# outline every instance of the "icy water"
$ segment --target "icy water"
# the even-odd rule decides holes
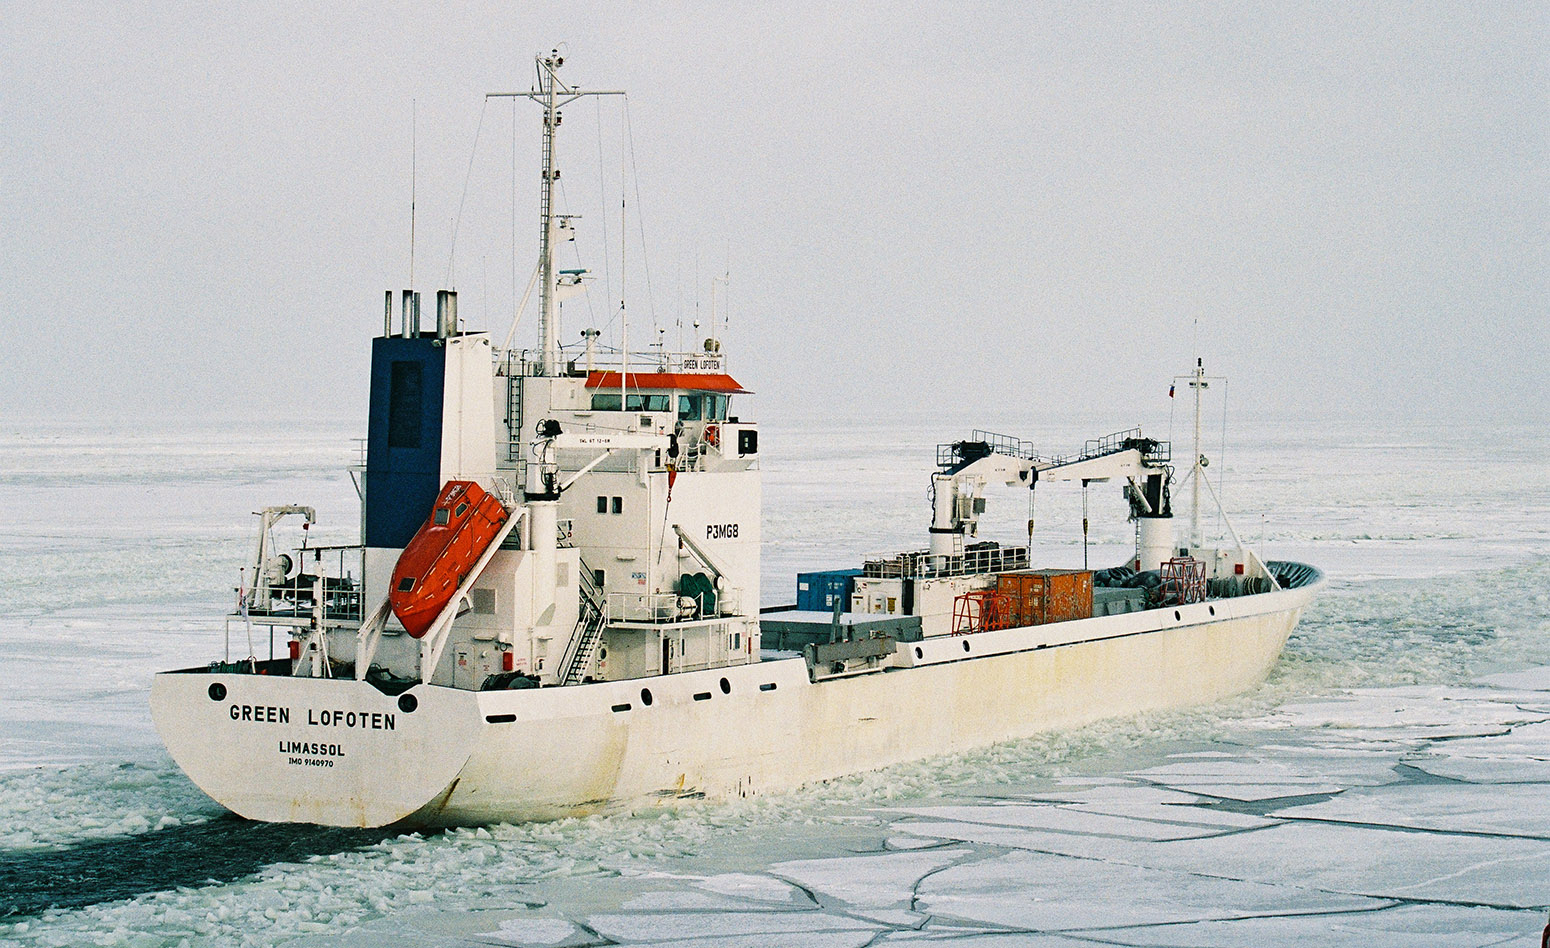
[[[1220,706],[1113,721],[744,802],[691,804],[580,820],[413,835],[256,825],[223,814],[179,774],[159,748],[145,706],[151,672],[220,657],[228,593],[251,550],[255,508],[305,502],[320,508],[316,542],[354,539],[353,426],[258,430],[224,425],[166,428],[0,424],[0,945],[877,945],[945,942],[970,946],[1536,945],[1550,894],[1550,642],[1550,437],[1539,427],[1239,423],[1227,450],[1224,501],[1241,536],[1269,555],[1319,564],[1332,578],[1265,687]],[[765,603],[791,602],[795,570],[849,565],[867,552],[923,546],[931,448],[979,423],[1063,452],[1108,429],[956,414],[845,429],[823,421],[765,425]],[[1036,495],[1041,563],[1081,564],[1079,490]],[[1114,486],[1091,489],[1093,566],[1122,560],[1130,534]],[[985,536],[1016,541],[1029,514],[1025,495],[992,492]],[[238,628],[231,649],[250,649]]]

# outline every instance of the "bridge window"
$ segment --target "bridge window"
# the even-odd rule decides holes
[[[608,511],[608,498],[604,496],[598,496],[596,499],[597,513],[602,514],[606,514]]]
[[[705,420],[710,421],[722,421],[726,419],[729,405],[728,396],[721,394],[698,393],[679,396],[678,416],[680,420],[689,421]]]
[[[616,393],[594,393],[591,398],[591,409],[597,411],[621,411],[621,403],[620,394]]]
[[[623,505],[621,496],[613,496],[611,502],[613,514],[621,514]]]
[[[648,394],[644,395],[630,394],[626,400],[626,406],[628,411],[665,412],[670,411],[670,397],[666,394]]]

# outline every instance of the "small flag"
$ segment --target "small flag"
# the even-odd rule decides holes
[[[1170,388],[1169,390],[1168,397],[1172,398],[1175,397],[1175,386],[1172,384],[1170,384]]]

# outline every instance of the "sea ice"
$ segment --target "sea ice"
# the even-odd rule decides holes
[[[1273,817],[1430,830],[1441,833],[1491,833],[1520,837],[1533,836],[1550,840],[1550,809],[1545,808],[1546,787],[1538,785],[1508,785],[1495,787],[1488,793],[1481,793],[1478,787],[1442,784],[1416,784],[1351,791],[1321,802],[1284,808],[1269,814]],[[1548,766],[1540,763],[1542,772]]]
[[[1518,689],[1531,691],[1550,692],[1550,666],[1542,666],[1521,671],[1501,673],[1487,676],[1476,680],[1481,684],[1500,689]]]
[[[400,912],[343,930],[329,930],[280,941],[271,935],[267,942],[291,948],[448,948],[452,946],[519,946],[523,948],[578,948],[606,944],[570,921],[551,917],[517,913],[510,910],[462,910],[420,909]],[[263,943],[264,939],[250,939],[253,944]],[[229,943],[246,945],[248,941]]]
[[[495,932],[481,933],[479,937],[497,944],[506,944],[523,946],[556,945],[573,940],[582,933],[575,924],[562,919],[540,917],[503,920]]]
[[[1293,885],[1277,885],[1224,878],[1187,871],[1172,871],[1043,853],[1015,852],[960,865],[938,873],[920,883],[918,909],[939,917],[1046,932],[1066,932],[1269,914],[1345,911],[1378,907],[1387,903],[1364,897],[1316,891]]]
[[[590,915],[586,920],[587,927],[612,941],[643,942],[700,939],[724,939],[728,944],[740,939],[753,943],[756,937],[765,939],[766,943],[778,936],[783,943],[805,943],[805,939],[815,936],[830,936],[845,944],[852,944],[850,933],[861,930],[867,934],[858,943],[864,943],[876,928],[867,922],[843,915],[816,911],[764,912],[675,912]]]
[[[57,847],[80,841],[137,834],[172,825],[203,822],[227,812],[201,792],[163,756],[156,764],[96,761],[55,768],[0,773],[0,846],[9,849]]]
[[[788,883],[764,874],[746,873],[724,873],[703,878],[693,882],[696,887],[712,892],[740,899],[750,899],[775,903],[798,903],[804,906],[810,906],[811,902],[805,894]]]
[[[1473,948],[1520,946],[1537,948],[1543,917],[1536,912],[1508,911],[1446,905],[1415,905],[1341,914],[1261,917],[1102,931],[1103,944],[1165,948],[1242,948],[1246,946],[1294,945],[1300,948]]]
[[[914,945],[929,946],[939,943],[962,948],[1095,948],[1095,942],[1085,938],[1079,939],[1058,935],[978,929],[933,928],[917,931],[895,931],[882,933],[871,945]]]
[[[811,892],[828,908],[836,908],[834,903],[866,909],[912,909],[915,889],[921,879],[963,858],[968,852],[960,848],[908,851],[872,856],[840,857],[775,863],[768,868],[771,873],[799,884]]]
[[[698,891],[666,890],[650,890],[634,896],[620,903],[619,909],[629,911],[696,911],[719,910],[748,910],[749,906],[740,900]]]
[[[1332,590],[1308,610],[1269,686],[1235,705],[1113,722],[920,763],[753,801],[679,806],[658,816],[609,817],[385,839],[379,845],[272,865],[256,875],[0,922],[0,943],[36,947],[83,944],[439,948],[450,945],[603,945],[583,923],[603,919],[611,937],[679,948],[786,945],[816,948],[945,942],[984,948],[1074,948],[1078,945],[1297,946],[1536,945],[1543,913],[1446,905],[1448,900],[1542,907],[1548,900],[1543,839],[1546,820],[1530,786],[1502,787],[1504,781],[1545,782],[1550,732],[1550,666],[1462,683],[1475,669],[1546,660],[1549,571],[1543,510],[1545,433],[1535,428],[1513,473],[1462,499],[1443,476],[1461,461],[1502,463],[1484,440],[1448,454],[1405,447],[1378,454],[1365,436],[1333,455],[1323,431],[1259,454],[1269,478],[1239,489],[1244,505],[1272,500],[1285,514],[1267,539],[1332,570]],[[148,725],[144,693],[151,670],[195,664],[220,655],[219,596],[248,554],[254,487],[277,499],[324,497],[326,525],[353,521],[354,492],[347,477],[320,478],[353,430],[302,452],[243,432],[209,459],[140,438],[35,450],[21,463],[12,443],[0,455],[6,501],[32,519],[0,540],[0,665],[19,672],[0,701],[0,764],[112,756],[108,764],[0,773],[0,847],[77,849],[99,837],[155,838],[168,818],[190,824],[222,813],[167,764]],[[825,451],[856,468],[854,432],[817,438],[793,425],[769,447],[807,452],[768,477],[766,588],[840,549],[917,540],[916,477],[884,475],[886,501],[858,482],[834,486],[832,465],[805,463]],[[1041,923],[1090,926],[1079,936],[1028,932]],[[935,441],[904,425],[890,434],[928,451]],[[1440,576],[1426,581],[1353,581],[1361,575]],[[1480,782],[1418,783],[1417,770]],[[928,821],[917,814],[938,803],[959,818]],[[1274,801],[1342,791],[1324,804]],[[818,911],[793,882],[809,887],[824,906]],[[1122,557],[1124,529],[1108,536]],[[851,855],[871,844],[887,855]]]
[[[1508,757],[1496,758],[1444,753],[1413,758],[1407,763],[1417,769],[1438,777],[1485,786],[1513,784],[1550,784],[1550,764],[1543,760]]]
[[[1080,812],[1098,812],[1152,823],[1173,824],[1216,832],[1254,828],[1271,825],[1272,821],[1250,814],[1214,807],[1212,802],[1201,797],[1193,797],[1203,802],[1196,804],[1164,803],[1146,803],[1131,805],[1115,802],[1075,808]]]
[[[1129,806],[1144,804],[1188,804],[1198,802],[1198,796],[1131,780],[1107,782],[1103,784],[1032,794],[1027,799],[1055,803],[1068,803],[1101,806],[1117,802]],[[1181,755],[1173,755],[1177,758],[1193,755]]]
[[[1058,832],[1154,841],[1209,835],[1222,831],[1218,826],[1189,825],[1181,821],[1164,821],[1130,818],[1083,807],[1041,804],[1037,805],[949,806],[901,808],[903,812],[925,819],[935,819],[1022,828],[1042,829]]]
[[[1177,871],[1202,871],[1228,878],[1385,898],[1450,901],[1506,908],[1524,908],[1545,905],[1544,879],[1550,878],[1550,852],[1541,841],[1447,833],[1416,832],[1346,825],[1296,822],[1227,836],[1181,841],[1137,849],[1123,861]]]
[[[776,945],[782,948],[865,948],[874,944],[878,934],[876,930],[868,928],[851,931],[819,931],[783,932],[775,936],[765,932],[722,934],[711,936],[684,936],[670,931],[658,939],[626,942],[634,948],[771,948]],[[615,942],[600,942],[599,945],[611,945]]]
[[[1349,737],[1402,741],[1470,737],[1497,734],[1515,725],[1550,720],[1550,712],[1526,710],[1512,703],[1501,701],[1489,690],[1438,685],[1369,689],[1338,699],[1285,705],[1277,709],[1272,716],[1290,727],[1336,730]]]

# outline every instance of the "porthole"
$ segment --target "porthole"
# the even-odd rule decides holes
[[[731,684],[727,678],[724,677],[720,679],[719,684],[720,689],[723,694],[730,694],[731,690]]]
[[[914,648],[914,652],[916,659],[923,659],[923,649],[919,647]]]
[[[1214,616],[1215,614],[1214,606],[1208,606],[1209,615]]]
[[[226,686],[219,682],[211,684],[208,689],[208,694],[211,700],[219,702],[223,700],[226,696],[227,692]]]
[[[963,651],[968,652],[971,650],[970,643],[966,638],[962,643]]]
[[[640,694],[641,703],[645,706],[649,706],[652,704],[653,698],[649,688],[642,688]]]
[[[1177,610],[1174,613],[1176,621],[1181,619],[1181,612]]]
[[[404,713],[413,713],[418,708],[418,700],[416,696],[412,694],[406,693],[399,696],[397,704],[400,710]]]

